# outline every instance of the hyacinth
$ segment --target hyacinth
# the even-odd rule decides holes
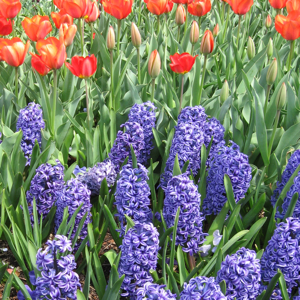
[[[197,186],[190,180],[186,174],[182,174],[174,177],[169,182],[167,188],[165,191],[165,196],[163,214],[167,227],[174,227],[175,217],[179,206],[180,210],[176,239],[176,245],[181,245],[184,252],[188,252],[192,255],[200,251],[200,246],[204,241],[205,235],[202,231],[202,222],[204,219],[200,211],[200,194],[198,193]]]
[[[149,272],[151,269],[156,270],[157,258],[159,247],[159,233],[152,223],[144,223],[142,224],[135,224],[135,226],[129,229],[125,235],[120,248],[122,252],[119,265],[119,276],[125,275],[125,277],[121,287],[124,292],[121,296],[129,296],[134,299],[137,287],[142,287],[147,282],[152,282],[153,280]]]
[[[101,183],[105,177],[107,182],[108,187],[109,187],[113,186],[116,180],[117,176],[117,174],[115,170],[115,166],[112,164],[111,160],[108,159],[100,163],[98,163],[93,167],[88,169],[84,168],[80,169],[77,165],[73,173],[75,174],[77,179],[84,184],[85,184],[90,191],[92,196],[98,196],[101,187]]]
[[[281,182],[278,182],[277,187],[274,192],[271,198],[271,202],[274,207],[277,200],[284,187],[300,163],[300,150],[296,150],[291,156],[283,173],[282,176]],[[287,211],[289,205],[292,198],[295,193],[300,193],[300,171],[294,179],[294,183],[291,187],[283,201],[282,207],[276,213],[276,217],[282,219]],[[298,200],[294,210],[293,217],[300,218],[300,204]]]
[[[299,244],[300,232],[300,224],[299,219],[290,217],[286,219],[286,223],[282,222],[278,224],[271,239],[270,239],[261,259],[261,272],[262,280],[267,283],[277,274],[277,270],[280,269],[284,276],[289,294],[293,287],[297,286],[300,279],[300,267],[299,263],[300,259],[300,248]]]
[[[109,155],[112,162],[115,166],[116,171],[118,172],[120,167],[126,158],[129,157],[128,163],[132,162],[131,161],[131,150],[130,146],[132,145],[135,155],[139,163],[141,160],[141,152],[145,147],[144,138],[144,134],[142,126],[136,122],[127,122],[120,127],[125,127],[125,132],[121,131],[118,131],[116,139]]]
[[[57,160],[57,165],[52,166],[51,164],[43,164],[36,169],[36,173],[31,182],[30,188],[27,192],[26,196],[29,210],[31,218],[31,222],[33,222],[33,198],[36,202],[36,208],[38,215],[39,220],[42,214],[44,219],[45,218],[55,203],[57,199],[59,194],[62,190],[64,186],[64,168],[62,164]]]
[[[36,139],[41,149],[41,129],[45,129],[45,124],[43,120],[42,110],[38,104],[31,102],[28,106],[20,110],[19,116],[17,122],[16,127],[17,131],[22,129],[23,135],[21,143],[21,148],[27,161],[26,165],[30,165],[30,159],[35,143]]]
[[[221,142],[216,149],[210,162],[210,167],[208,171],[207,184],[206,182],[207,192],[206,197],[203,202],[203,212],[206,216],[212,214],[217,215],[221,210],[227,200],[225,187],[224,184],[224,177],[226,173],[231,180],[234,196],[236,202],[243,198],[250,185],[251,177],[251,168],[248,161],[248,156],[240,152],[238,145],[231,141],[231,146],[226,146],[225,142]]]
[[[129,164],[125,164],[120,173],[120,178],[117,182],[115,197],[116,202],[115,203],[118,212],[116,215],[119,219],[121,225],[121,229],[120,236],[124,235],[126,227],[126,221],[125,214],[134,220],[135,223],[142,223],[151,222],[152,218],[152,212],[150,208],[150,198],[149,200],[150,193],[150,189],[147,183],[148,178],[147,174],[147,170],[142,164],[138,164],[138,168],[134,168]]]
[[[261,278],[261,271],[259,259],[256,259],[256,252],[252,250],[247,249],[243,247],[234,254],[226,256],[224,261],[221,263],[221,267],[217,274],[216,282],[220,283],[224,280],[226,284],[226,295],[228,299],[234,299],[238,300],[247,299],[255,299],[259,295],[259,291]]]
[[[173,294],[168,290],[163,289],[167,286],[163,285],[155,284],[150,282],[146,282],[143,287],[139,288],[138,289],[136,293],[136,300],[152,299],[163,300],[176,300],[176,294]]]
[[[202,128],[204,123],[205,123],[207,116],[205,113],[205,109],[201,106],[200,105],[198,106],[190,107],[190,106],[183,108],[179,116],[178,117],[178,125],[180,124],[184,124],[188,123],[196,125]]]
[[[153,141],[153,134],[152,130],[155,126],[156,119],[155,114],[156,107],[149,101],[142,104],[134,104],[131,109],[128,117],[129,122],[137,122],[142,126],[144,134],[144,149],[141,150],[140,159],[141,163],[146,165],[150,157],[150,153],[153,148],[152,139]]]
[[[221,123],[217,119],[213,117],[214,118],[208,118],[204,124],[203,128],[204,134],[204,143],[207,149],[211,141],[212,136],[213,138],[212,144],[211,146],[210,153],[213,153],[218,144],[224,140],[224,137],[225,129]]]
[[[193,278],[190,280],[188,284],[184,282],[184,288],[180,295],[180,300],[200,300],[198,299],[205,300],[227,300],[227,298],[222,292],[220,288],[219,283],[218,285],[213,277],[209,277],[199,276],[200,277]]]
[[[67,183],[64,188],[60,194],[56,204],[57,207],[55,219],[55,231],[56,233],[63,219],[64,208],[68,206],[68,214],[69,212],[68,223],[72,216],[77,209],[82,203],[82,206],[77,215],[75,219],[75,223],[73,231],[71,235],[71,239],[73,240],[77,230],[80,222],[87,212],[87,216],[84,223],[75,246],[76,251],[87,235],[87,227],[91,220],[91,215],[90,211],[92,206],[90,202],[90,195],[91,193],[88,189],[86,185],[75,179],[70,179]]]

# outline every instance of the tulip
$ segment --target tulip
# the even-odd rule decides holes
[[[167,13],[171,12],[173,8],[173,3],[174,5],[173,1],[167,1],[167,3],[165,13]]]
[[[228,98],[229,94],[229,88],[227,80],[225,80],[221,90],[220,96],[220,100],[221,104],[224,103],[227,98]]]
[[[52,12],[51,11],[51,16],[56,27],[58,29],[60,28],[62,24],[72,25],[73,23],[73,17],[68,14],[67,13],[65,9],[61,9],[58,13]]]
[[[267,89],[265,102],[264,107],[264,115],[266,116],[268,101],[271,87],[275,81],[277,76],[277,68],[278,70],[277,61],[275,57],[274,59],[270,65],[268,69],[266,77],[267,85]]]
[[[107,47],[109,51],[110,49],[110,51],[114,49],[115,45],[115,35],[114,30],[112,26],[110,26],[108,31],[107,38]]]
[[[53,0],[54,5],[59,9],[61,9],[63,5],[64,0]]]
[[[11,19],[15,18],[20,11],[22,6],[22,5],[19,0],[0,0],[0,15],[5,18],[7,19]]]
[[[72,44],[77,31],[77,27],[75,24],[69,25],[65,23],[63,23],[60,28],[59,31],[59,36],[61,40],[61,37],[64,41],[64,45],[67,47],[71,45]]]
[[[147,9],[153,14],[157,15],[161,15],[161,14],[165,13],[166,8],[168,0],[146,0],[145,2],[147,5]]]
[[[97,68],[97,61],[96,57],[92,54],[91,56],[86,57],[76,56],[72,57],[71,62],[71,64],[67,62],[64,63],[67,67],[72,73],[74,75],[82,79],[86,79],[90,77],[96,72]]]
[[[213,30],[213,36],[216,37],[218,35],[219,31],[219,26],[220,25],[216,24]]]
[[[190,34],[190,41],[192,44],[193,45],[198,42],[199,36],[199,27],[197,22],[195,21],[193,21],[192,24]],[[192,53],[193,55],[193,50]]]
[[[270,28],[272,24],[272,20],[270,15],[269,13],[265,21],[265,26],[268,28]]]
[[[288,13],[291,13],[289,12],[296,10],[294,11],[300,10],[300,1],[298,0],[288,0],[286,3],[286,8]]]
[[[188,5],[188,12],[195,16],[201,17],[208,13],[211,9],[211,1],[209,0],[195,0],[195,1]]]
[[[287,0],[269,0],[270,5],[274,8],[277,9],[281,9],[285,7],[286,5]]]
[[[89,2],[89,5],[87,17],[85,20],[87,23],[91,23],[96,21],[99,17],[100,15],[100,11],[98,7],[98,4],[94,2]]]
[[[152,79],[152,87],[151,98],[151,102],[153,102],[154,98],[155,85],[155,81],[156,77],[158,77],[159,74],[161,69],[161,61],[160,56],[157,50],[154,50],[151,54],[149,58],[148,65],[148,72],[150,76]]]
[[[250,36],[248,39],[247,46],[247,55],[249,60],[251,60],[255,55],[255,45],[253,40]]]
[[[131,27],[131,39],[132,43],[136,48],[140,47],[141,43],[141,36],[138,28],[135,24],[135,23],[132,22]]]
[[[32,56],[31,63],[32,68],[36,70],[41,76],[44,76],[48,74],[51,69],[46,65],[38,58],[36,56]]]
[[[22,22],[22,26],[24,30],[27,35],[31,40],[36,42],[37,41],[45,38],[52,30],[52,26],[49,20],[49,16],[41,16],[37,15],[32,18],[32,19],[25,17],[25,18]]]
[[[273,41],[271,37],[270,39],[267,46],[267,54],[269,60],[273,55]]]
[[[210,30],[206,30],[203,37],[201,42],[200,49],[201,53],[205,55],[212,53],[214,46],[214,40],[212,32]]]
[[[62,1],[62,7],[66,12],[68,14],[74,18],[78,18],[79,19],[88,17],[88,13],[89,5],[90,0],[66,0]]]
[[[186,17],[186,13],[184,7],[180,4],[179,4],[176,11],[175,18],[175,23],[179,26],[180,26],[185,23]]]
[[[295,40],[299,38],[300,36],[300,11],[293,11],[288,14],[288,16],[278,15],[275,18],[275,27],[277,31],[281,34],[284,39],[289,40]]]
[[[1,38],[0,38],[0,61],[3,61],[3,58],[1,56],[1,51],[4,46],[12,45],[16,42],[22,41],[18,38],[7,39]]]
[[[13,28],[13,22],[15,22],[9,19],[8,21],[6,18],[0,16],[0,36],[4,36],[8,35],[12,32]]]
[[[106,12],[119,20],[126,18],[131,12],[132,8],[133,0],[102,0],[102,4],[105,11]]]
[[[253,0],[227,0],[226,2],[230,5],[235,14],[242,15],[246,14],[250,9],[253,4]]]
[[[174,3],[181,4],[186,4],[187,5],[193,2],[193,0],[173,0]]]

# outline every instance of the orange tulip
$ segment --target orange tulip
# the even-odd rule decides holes
[[[269,0],[270,5],[274,8],[277,9],[281,9],[285,7],[286,5],[287,0]]]
[[[88,12],[89,4],[90,0],[65,0],[63,1],[62,2],[62,8],[66,10],[66,12],[74,18],[87,18],[88,16]]]
[[[64,41],[65,46],[67,47],[71,45],[72,44],[77,31],[77,26],[74,24],[70,25],[63,23],[65,24],[62,24],[59,31],[59,35]]]
[[[294,10],[300,10],[300,0],[288,0],[286,3],[286,8],[288,13],[289,13]]]
[[[86,57],[76,56],[72,57],[71,64],[67,62],[64,63],[67,67],[72,73],[74,75],[80,78],[85,79],[90,77],[96,72],[97,68],[97,61],[96,57],[92,54],[91,56]]]
[[[19,0],[0,0],[0,15],[8,19],[12,19],[16,17],[16,15],[20,12],[22,5]]]
[[[29,39],[25,45],[19,38],[14,38],[10,41],[4,41],[0,42],[0,54],[1,59],[5,61],[7,64],[11,66],[16,67],[20,66],[24,61],[30,45]],[[2,43],[3,46],[1,46]]]
[[[120,20],[126,18],[131,12],[132,8],[133,0],[103,0],[102,3],[104,10],[109,14]]]
[[[10,39],[0,38],[0,61],[4,61],[3,60],[1,56],[1,51],[4,46],[11,45],[18,41],[22,41],[18,38],[16,38]]]
[[[36,49],[41,54],[39,55],[33,53],[29,53],[37,59],[34,60],[40,60],[39,64],[43,64],[46,66],[51,70],[53,69],[57,69],[61,68],[66,58],[66,48],[64,44],[62,37],[59,41],[56,37],[50,37],[45,40],[39,40],[36,45]]]
[[[13,21],[11,19],[7,20],[6,18],[0,16],[0,36],[4,36],[9,35],[12,31]]]
[[[211,1],[209,0],[195,0],[195,1],[188,5],[188,12],[195,16],[201,17],[208,13],[211,9]]]
[[[212,32],[210,30],[206,30],[203,36],[200,47],[200,51],[205,55],[209,54],[213,51],[214,45],[214,40]]]
[[[276,29],[282,36],[284,38],[287,40],[294,40],[299,38],[300,36],[300,11],[293,11],[288,14],[288,16],[278,15],[275,18],[275,27]]]
[[[73,23],[73,17],[68,14],[67,13],[65,9],[61,9],[58,13],[54,12],[51,12],[51,16],[56,27],[58,29],[60,28],[61,24],[65,24],[72,25]]]
[[[167,1],[167,3],[165,13],[167,13],[171,12],[173,8],[173,3],[174,5],[173,1]]]
[[[242,15],[246,14],[250,9],[253,4],[253,0],[227,0],[226,2],[230,5],[235,14]]]
[[[171,62],[170,66],[172,71],[176,73],[183,74],[184,74],[190,71],[194,64],[195,60],[198,55],[194,56],[195,57],[192,56],[188,53],[184,53],[180,54],[176,53],[174,55],[170,55]]]
[[[189,4],[193,2],[193,0],[173,0],[174,3],[181,4]]]
[[[89,6],[87,15],[88,17],[84,20],[88,23],[91,23],[96,21],[99,17],[100,15],[100,11],[98,7],[98,4],[94,2],[89,2]]]
[[[63,1],[65,0],[53,0],[54,5],[59,9],[61,9],[63,4]]]
[[[40,75],[45,76],[51,70],[48,66],[44,64],[44,62],[40,60],[37,56],[32,56],[31,62],[32,68],[36,70]]]
[[[160,15],[164,13],[165,13],[166,8],[168,0],[148,0],[144,2],[148,3],[147,4],[147,8],[151,13],[156,15]]]
[[[25,32],[29,38],[33,41],[37,41],[41,39],[44,39],[52,30],[52,26],[49,20],[49,16],[41,16],[37,15],[32,18],[32,19],[25,17],[25,18],[22,22],[22,26]]]

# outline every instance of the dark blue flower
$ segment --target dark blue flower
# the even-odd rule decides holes
[[[147,183],[148,178],[147,174],[147,170],[142,164],[138,164],[138,168],[134,168],[129,164],[124,165],[120,173],[120,178],[117,182],[117,186],[115,196],[115,204],[117,208],[118,213],[116,215],[119,219],[121,225],[121,229],[120,236],[124,235],[126,227],[126,221],[125,214],[134,220],[135,223],[140,223],[151,222],[152,218],[152,212],[149,207],[150,207],[150,189]]]
[[[197,127],[202,128],[206,120],[207,116],[205,113],[205,109],[201,106],[200,105],[192,107],[188,106],[184,108],[183,108],[179,116],[178,117],[178,125],[183,124],[187,124],[187,123],[191,124],[195,124]]]
[[[251,168],[248,161],[248,156],[240,152],[238,145],[231,141],[231,146],[226,146],[225,142],[221,142],[213,153],[209,166],[208,175],[206,185],[207,192],[206,197],[203,202],[203,212],[206,216],[212,214],[217,215],[221,210],[227,200],[226,192],[224,184],[224,177],[226,173],[231,180],[235,201],[237,202],[244,197],[250,185],[251,177]]]
[[[21,143],[21,148],[27,161],[26,165],[30,165],[30,159],[34,145],[36,139],[41,149],[41,129],[45,129],[45,124],[43,120],[42,110],[39,105],[32,102],[27,105],[28,106],[20,110],[18,119],[16,127],[17,131],[22,129],[23,135]]]
[[[156,270],[157,258],[159,247],[159,235],[157,229],[150,223],[145,223],[143,224],[135,224],[135,226],[129,229],[125,235],[120,248],[122,252],[118,270],[121,277],[125,273],[125,277],[121,287],[124,292],[121,296],[129,296],[134,299],[137,287],[142,287],[147,282],[152,282],[153,280],[149,272],[151,269]]]
[[[227,300],[227,298],[222,292],[220,288],[219,284],[216,283],[214,278],[213,277],[209,277],[199,276],[200,277],[193,278],[190,280],[188,284],[184,282],[184,288],[180,295],[180,300]]]
[[[200,246],[204,241],[206,234],[203,233],[202,228],[202,222],[204,219],[200,211],[200,195],[198,192],[197,186],[191,181],[185,173],[174,177],[169,181],[167,188],[165,191],[165,196],[163,214],[166,224],[168,228],[174,226],[175,218],[178,209],[180,206],[180,214],[177,228],[176,245],[181,245],[184,252],[188,252],[192,255],[200,251]]]
[[[226,256],[224,261],[221,263],[221,267],[217,274],[217,279],[215,280],[219,283],[224,280],[226,284],[226,295],[228,299],[234,299],[238,300],[249,299],[255,299],[259,295],[259,291],[261,278],[261,270],[260,266],[259,259],[256,259],[256,252],[252,250],[247,249],[243,247],[234,254]]]
[[[176,294],[172,294],[169,290],[165,290],[166,285],[161,285],[152,283],[150,282],[146,282],[143,287],[139,288],[138,287],[137,293],[136,300],[153,299],[151,300],[176,300]]]

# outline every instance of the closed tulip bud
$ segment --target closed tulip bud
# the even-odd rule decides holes
[[[200,49],[201,53],[205,55],[209,54],[213,51],[214,45],[214,40],[212,32],[210,30],[206,30],[203,37],[201,42]]]
[[[218,34],[219,30],[219,26],[220,25],[216,24],[213,30],[213,35],[215,38]]]
[[[64,24],[66,23],[62,24],[59,30],[59,37],[60,39],[63,38],[65,46],[67,47],[71,45],[73,42],[75,35],[77,31],[77,26],[73,24],[72,25]]]
[[[267,46],[267,54],[269,60],[273,55],[273,41],[271,37],[270,39]]]
[[[284,106],[286,102],[286,87],[285,83],[282,83],[281,87],[280,88],[276,98],[276,102],[277,110],[280,111]]]
[[[272,20],[270,15],[268,13],[268,15],[265,21],[265,26],[268,28],[270,28],[272,24]]]
[[[183,6],[184,5],[179,4],[176,11],[175,17],[175,21],[178,26],[179,26],[185,23],[186,18],[186,14],[185,9]]]
[[[111,25],[108,31],[107,38],[107,46],[108,50],[113,50],[115,46],[115,34],[114,30],[112,26]]]
[[[228,97],[229,95],[229,88],[227,80],[225,80],[221,90],[220,97],[221,104],[222,102],[223,104]]]
[[[266,79],[268,85],[272,85],[274,83],[277,76],[277,61],[275,57],[274,59],[270,65],[267,72]]]
[[[190,34],[190,41],[193,45],[194,44],[198,41],[199,37],[199,27],[197,22],[195,21],[193,21],[192,24]]]
[[[149,75],[153,78],[155,78],[159,75],[161,67],[161,61],[160,56],[157,50],[154,50],[151,54],[149,59],[148,66],[148,71]]]
[[[255,45],[253,40],[250,36],[248,39],[247,46],[247,55],[249,60],[251,60],[255,55]]]
[[[131,39],[132,43],[136,48],[140,47],[141,43],[141,36],[138,28],[135,23],[132,22],[131,27]]]

